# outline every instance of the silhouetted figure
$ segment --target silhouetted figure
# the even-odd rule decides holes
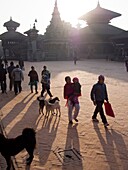
[[[126,71],[128,72],[128,60],[125,60]]]
[[[24,80],[23,72],[22,71],[19,67],[19,65],[16,65],[16,67],[12,72],[12,77],[14,81],[14,89],[15,95],[16,95],[22,91],[21,83],[23,79]]]
[[[29,84],[31,89],[31,93],[33,93],[33,86],[35,86],[35,90],[36,94],[38,93],[37,89],[37,85],[39,81],[38,75],[36,71],[35,70],[34,65],[33,67],[32,65],[31,70],[28,75],[30,77],[30,81]]]
[[[7,84],[6,83],[6,76],[7,72],[5,68],[4,69],[4,64],[1,64],[0,71],[0,82],[2,93],[6,93]]]
[[[50,72],[48,71],[46,66],[42,67],[44,68],[41,74],[42,78],[41,82],[42,84],[42,93],[43,95],[46,90],[47,92],[48,93],[50,97],[54,97],[53,96],[50,91]]]
[[[14,84],[14,82],[12,76],[12,72],[15,68],[14,63],[12,62],[10,62],[10,66],[7,68],[9,76],[9,81],[10,79],[9,86],[10,91],[11,91]]]
[[[24,69],[24,63],[23,59],[20,59],[19,61],[19,65],[21,69]]]

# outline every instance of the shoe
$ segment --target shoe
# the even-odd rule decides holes
[[[78,119],[75,118],[74,120],[77,122],[78,122]]]
[[[99,121],[97,118],[92,118],[92,121],[96,122],[100,122]]]
[[[104,124],[105,128],[106,127],[110,125],[107,123]]]
[[[69,121],[69,124],[73,124],[73,121]]]

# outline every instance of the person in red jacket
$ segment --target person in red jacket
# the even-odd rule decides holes
[[[79,108],[79,103],[78,98],[74,93],[74,85],[71,81],[71,78],[68,76],[65,77],[66,84],[64,86],[64,99],[67,99],[68,112],[69,124],[70,122],[72,125],[73,121],[72,123],[73,118],[76,122],[78,122],[77,118],[76,118],[79,112],[80,106]],[[74,109],[75,107],[74,116],[72,116],[73,107]]]

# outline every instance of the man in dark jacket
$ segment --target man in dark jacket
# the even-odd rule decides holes
[[[33,93],[33,84],[35,87],[36,95],[38,93],[37,89],[37,85],[38,81],[39,81],[37,71],[36,73],[35,69],[33,65],[31,68],[31,70],[28,75],[30,78],[30,82],[29,82],[31,90],[31,93]]]
[[[46,90],[47,92],[50,97],[54,97],[53,96],[50,91],[50,72],[48,71],[46,66],[44,66],[42,72],[41,71],[42,80],[41,78],[42,88],[42,93],[43,95]]]
[[[7,70],[8,70],[9,78],[10,82],[9,85],[10,91],[11,91],[14,84],[14,82],[12,76],[12,72],[15,68],[14,63],[12,62],[10,62],[10,65]]]
[[[106,86],[104,82],[104,77],[105,76],[101,75],[98,77],[98,81],[95,85],[94,84],[92,89],[91,92],[91,99],[96,107],[94,113],[92,117],[92,120],[98,122],[97,115],[99,111],[100,115],[100,116],[105,127],[109,125],[104,114],[103,108],[102,106],[104,102],[105,99],[108,103],[108,98]]]
[[[4,69],[4,64],[1,64],[0,71],[0,82],[2,93],[6,93],[6,87],[7,89],[6,80],[6,76],[7,72],[5,68]]]

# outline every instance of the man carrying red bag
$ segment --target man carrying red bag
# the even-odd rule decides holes
[[[104,100],[106,100],[108,103],[108,97],[107,90],[106,86],[104,82],[105,79],[103,75],[101,75],[98,77],[98,81],[97,83],[93,85],[91,92],[91,99],[96,107],[94,113],[92,117],[92,120],[96,122],[100,122],[99,121],[97,118],[97,114],[100,113],[100,116],[105,127],[109,126],[109,125],[106,118],[104,114],[103,107]]]

